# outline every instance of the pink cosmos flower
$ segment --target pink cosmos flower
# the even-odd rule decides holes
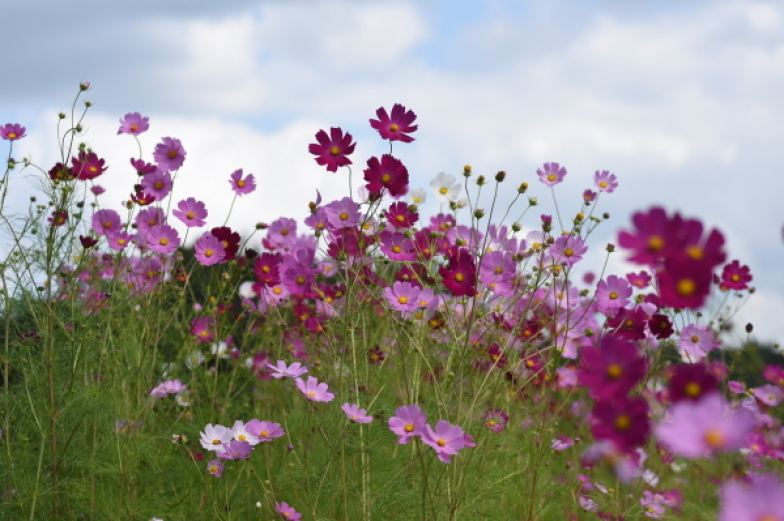
[[[427,419],[423,411],[417,405],[401,406],[396,410],[395,415],[388,420],[388,425],[391,431],[399,436],[398,440],[398,444],[406,444],[414,436],[422,436],[426,425]]]
[[[173,184],[172,175],[167,171],[159,170],[153,173],[148,174],[141,178],[140,184],[145,192],[155,197],[156,200],[161,201],[171,192]]]
[[[222,242],[209,233],[203,234],[194,247],[195,255],[196,258],[202,265],[207,266],[213,265],[219,263],[225,259],[225,251]]]
[[[285,435],[285,431],[279,423],[274,423],[267,421],[260,421],[256,419],[252,419],[247,423],[245,427],[247,431],[257,437],[262,442],[267,442],[279,437]]]
[[[125,231],[120,231],[115,233],[108,237],[108,244],[111,249],[118,251],[122,251],[134,240],[135,236]]]
[[[5,140],[14,141],[22,138],[26,136],[26,128],[18,124],[14,124],[8,123],[0,127],[0,138]]]
[[[230,460],[248,459],[252,450],[252,445],[247,441],[232,440],[222,445],[221,450],[216,453],[217,457],[221,459]]]
[[[92,186],[91,186],[90,190],[93,194],[97,196],[100,195],[105,192],[105,188],[99,185],[94,185]]]
[[[336,172],[339,167],[350,165],[352,161],[346,157],[354,152],[356,143],[351,143],[352,137],[350,133],[343,134],[342,128],[331,127],[329,137],[324,130],[320,130],[315,136],[318,144],[309,144],[309,152],[317,156],[315,160],[319,165],[326,166],[328,171]]]
[[[778,386],[770,384],[761,386],[754,389],[754,398],[762,404],[772,407],[779,405],[784,399],[784,394]]]
[[[111,209],[102,209],[94,213],[92,217],[92,228],[93,232],[100,236],[106,235],[110,236],[121,231],[122,229],[122,224],[121,219],[118,213]]]
[[[302,518],[302,514],[298,513],[295,509],[291,507],[285,502],[275,502],[275,511],[284,519],[288,521],[297,521]]]
[[[322,402],[328,402],[333,400],[335,396],[333,393],[328,392],[328,385],[325,383],[319,383],[316,377],[308,376],[307,383],[298,377],[295,380],[297,387],[300,391],[308,400]]]
[[[487,410],[483,417],[485,426],[491,431],[495,433],[499,433],[503,431],[507,425],[509,418],[509,416],[500,409],[496,409],[492,410]]]
[[[784,484],[779,477],[774,474],[762,474],[756,476],[750,484],[734,480],[728,480],[721,488],[721,510],[717,521],[784,521]]]
[[[153,157],[156,162],[159,169],[167,171],[172,171],[177,170],[183,165],[186,155],[186,153],[179,140],[171,137],[164,137],[161,143],[157,144],[153,153]]]
[[[126,133],[134,135],[138,135],[148,130],[149,128],[149,117],[142,117],[139,112],[127,113],[123,118],[120,119],[120,127],[117,133],[118,134]]]
[[[582,349],[578,377],[581,384],[587,387],[592,398],[599,400],[607,400],[620,396],[624,396],[644,377],[647,370],[647,362],[644,356],[640,355],[639,349],[632,343],[609,334],[602,337],[600,345],[592,346],[587,346]]]
[[[396,281],[392,286],[384,289],[384,295],[390,305],[395,311],[406,312],[412,312],[419,308],[418,298],[421,291],[419,287],[407,282]]]
[[[252,193],[256,188],[255,178],[252,173],[243,178],[243,170],[239,169],[232,173],[229,181],[235,194],[239,196]]]
[[[149,207],[140,211],[137,215],[135,220],[139,233],[146,234],[152,227],[164,224],[166,220],[165,215],[162,209],[154,207]]]
[[[325,206],[324,208],[328,221],[333,229],[351,228],[357,225],[361,217],[360,206],[349,197],[345,197],[340,200],[333,201]]]
[[[438,457],[443,463],[451,463],[451,456],[457,455],[457,452],[466,446],[465,434],[462,428],[458,426],[452,425],[447,420],[439,420],[434,431],[429,425],[425,425],[425,432],[422,436],[422,441],[433,448],[436,452]]]
[[[184,384],[179,380],[168,380],[157,385],[150,393],[151,396],[161,398],[169,396],[171,394],[177,394],[186,390],[188,386]]]
[[[582,238],[569,235],[561,235],[549,249],[549,254],[552,258],[555,264],[565,264],[567,268],[571,267],[584,257],[581,257],[587,252],[588,248],[585,244]]]
[[[596,171],[593,179],[595,184],[600,192],[604,192],[611,193],[618,187],[617,179],[615,175],[606,170],[602,171]]]
[[[358,405],[346,403],[341,406],[341,408],[349,419],[357,423],[371,423],[374,417],[367,415],[367,409],[360,409]]]
[[[381,243],[380,249],[390,260],[399,261],[414,261],[417,257],[414,242],[401,233],[395,232],[391,232],[386,230],[380,233]]]
[[[633,286],[640,289],[644,289],[650,285],[651,279],[650,275],[646,271],[642,271],[638,273],[631,272],[626,275],[627,281]]]
[[[249,427],[250,423],[246,424],[240,420],[237,420],[231,429],[233,436],[235,440],[248,442],[251,446],[255,446],[261,441],[257,435],[255,435]]]
[[[394,104],[390,116],[382,106],[375,112],[379,120],[369,119],[371,126],[378,131],[381,137],[390,141],[412,142],[415,139],[407,135],[417,130],[418,125],[411,125],[416,118],[415,113],[410,110],[406,111],[405,107],[400,104]]]
[[[295,362],[287,366],[285,362],[281,360],[278,360],[276,365],[273,365],[267,362],[267,366],[274,371],[270,376],[279,379],[285,377],[297,378],[308,372],[308,369],[298,362]]]
[[[746,392],[746,387],[745,383],[737,381],[728,381],[728,389],[731,393],[736,394],[742,394]]]
[[[233,438],[233,434],[231,430],[221,425],[207,424],[204,432],[201,432],[200,443],[205,450],[219,452],[223,450],[222,448],[223,444],[230,442]]]
[[[150,229],[146,236],[147,246],[152,252],[167,254],[173,253],[180,246],[180,239],[177,231],[169,225],[162,225],[156,226]]]
[[[218,459],[212,459],[207,464],[207,468],[208,472],[216,477],[220,477],[226,466]]]
[[[715,340],[713,332],[706,326],[692,324],[687,326],[681,331],[679,345],[682,357],[685,361],[696,362],[704,358],[708,352],[719,347],[721,342]]]
[[[683,400],[673,405],[669,412],[670,419],[660,422],[655,429],[656,437],[674,453],[689,458],[705,457],[717,452],[735,451],[744,446],[746,437],[755,427],[756,421],[752,412],[744,408],[732,409],[719,392],[707,394],[698,402]]]
[[[554,162],[544,164],[543,168],[538,169],[537,172],[541,182],[550,187],[562,182],[567,172],[565,168]]]
[[[389,154],[383,154],[380,160],[375,156],[370,158],[367,162],[368,167],[364,172],[364,179],[367,181],[366,188],[371,194],[380,194],[385,187],[391,196],[396,199],[404,195],[408,192],[409,182],[409,175],[407,169],[401,161]]]
[[[392,203],[389,208],[384,214],[387,219],[388,223],[394,227],[400,227],[407,228],[413,226],[418,220],[419,214],[411,210],[407,203],[399,200],[398,202]]]
[[[188,227],[201,227],[207,224],[205,220],[208,214],[206,207],[204,202],[198,201],[192,197],[186,199],[179,202],[177,209],[172,210],[173,214]]]
[[[599,282],[597,286],[596,299],[599,310],[606,315],[613,316],[617,313],[618,309],[626,306],[629,302],[629,298],[632,294],[632,290],[628,283],[623,279],[614,275],[609,275],[607,279]]]

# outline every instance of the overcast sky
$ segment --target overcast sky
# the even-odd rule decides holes
[[[26,0],[0,3],[6,51],[0,54],[0,123],[19,122],[28,128],[28,137],[18,143],[16,158],[27,155],[48,170],[57,156],[55,135],[56,113],[69,108],[80,81],[92,82],[86,140],[111,166],[100,182],[110,190],[102,197],[104,206],[118,208],[136,178],[127,160],[138,153],[132,137],[116,135],[119,117],[134,110],[150,117],[151,129],[141,139],[147,159],[162,136],[179,137],[189,154],[175,186],[174,201],[190,196],[204,199],[218,226],[232,201],[227,176],[238,167],[255,175],[261,187],[237,202],[230,224],[240,229],[281,216],[303,219],[317,188],[329,200],[347,195],[346,172],[329,173],[315,163],[306,149],[319,129],[340,126],[356,138],[354,185],[358,186],[367,158],[389,150],[367,123],[378,107],[401,103],[418,114],[415,143],[395,145],[395,154],[409,167],[413,188],[423,187],[440,171],[459,175],[465,163],[489,177],[501,169],[509,174],[501,202],[509,202],[519,182],[528,181],[543,207],[523,224],[536,227],[539,213],[552,213],[551,197],[534,173],[544,162],[559,161],[570,173],[556,191],[563,214],[574,214],[595,170],[609,170],[619,177],[620,189],[601,200],[599,209],[613,216],[594,237],[596,263],[605,243],[616,240],[618,228],[628,227],[631,213],[657,204],[699,218],[725,232],[729,257],[751,266],[757,291],[737,319],[739,329],[751,320],[760,339],[784,344],[784,245],[782,241],[784,178],[784,6],[781,2],[656,0],[574,2],[563,0],[274,1],[138,0],[131,2]],[[23,181],[12,188],[21,202],[36,189]],[[429,215],[439,210],[432,198],[422,210]],[[614,256],[612,267],[623,269],[622,256]]]

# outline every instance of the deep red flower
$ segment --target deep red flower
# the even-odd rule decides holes
[[[238,252],[241,239],[240,235],[238,233],[234,232],[228,227],[216,227],[211,230],[211,234],[222,243],[225,253],[225,261],[234,260],[237,252]]]
[[[157,166],[153,164],[146,163],[144,160],[131,158],[130,161],[131,164],[137,172],[138,176],[142,176],[153,173],[157,171]]]
[[[677,227],[680,223],[680,216],[676,214],[676,219],[670,219],[663,208],[655,207],[646,212],[638,212],[633,215],[632,220],[635,228],[634,232],[620,231],[618,238],[618,244],[623,248],[632,250],[632,255],[628,258],[632,262],[651,265],[658,264],[668,252],[677,251]]]
[[[67,222],[69,214],[67,210],[54,210],[51,215],[51,216],[47,218],[47,221],[51,223],[52,226],[57,227],[63,226]]]
[[[70,181],[76,178],[76,175],[72,169],[66,166],[62,163],[58,162],[48,173],[50,178],[54,181]]]
[[[648,326],[652,334],[658,339],[666,339],[675,333],[671,322],[666,315],[658,314],[654,314],[648,321]]]
[[[318,143],[309,145],[309,152],[317,156],[315,160],[319,165],[326,166],[328,171],[336,172],[339,167],[350,165],[353,162],[345,156],[354,152],[356,143],[351,143],[353,137],[348,133],[343,134],[342,128],[331,127],[329,137],[324,130],[320,130],[315,136]]]
[[[364,172],[364,178],[367,182],[366,187],[371,194],[380,194],[385,187],[391,196],[396,198],[406,194],[408,190],[409,178],[408,171],[401,161],[388,154],[384,154],[380,160],[376,157],[371,157],[367,162],[368,167]]]
[[[376,241],[372,236],[365,235],[359,228],[343,228],[333,232],[333,240],[329,243],[327,252],[330,257],[337,259],[345,257],[357,257],[363,255],[366,249]]]
[[[255,258],[254,271],[259,284],[263,286],[271,287],[279,285],[281,281],[279,272],[282,256],[278,253],[270,253],[266,252]]]
[[[641,397],[633,398],[620,396],[612,400],[600,401],[595,404],[592,413],[592,419],[591,432],[596,440],[608,440],[614,442],[618,449],[623,452],[628,452],[645,444],[651,432],[651,425],[648,415],[649,409],[647,401]]]
[[[626,396],[631,389],[642,380],[647,370],[647,362],[645,357],[641,355],[637,347],[630,342],[612,335],[604,335],[599,346],[587,346],[582,349],[578,371],[578,377],[580,384],[588,388],[590,396],[597,400],[607,400],[615,397]]]
[[[471,297],[476,295],[476,286],[477,278],[476,265],[472,256],[466,248],[461,248],[456,251],[453,249],[452,253],[448,258],[448,267],[439,266],[439,270],[444,286],[455,296],[467,296]]]
[[[131,194],[131,200],[139,206],[147,206],[151,204],[156,200],[155,196],[148,194],[143,190],[142,186],[137,184],[138,185],[134,185],[135,194]]]
[[[88,249],[93,247],[98,244],[98,240],[92,237],[88,236],[79,235],[79,239],[81,244],[83,248]]]
[[[748,287],[747,283],[751,282],[753,277],[750,273],[750,268],[747,266],[741,266],[738,260],[733,260],[731,263],[724,266],[720,283],[720,289],[726,289],[741,290],[749,288]]]
[[[672,371],[672,376],[668,385],[669,396],[672,403],[685,400],[699,401],[704,395],[717,390],[718,386],[718,379],[703,363],[695,363],[693,364],[678,364]]]
[[[105,160],[101,159],[93,152],[80,151],[76,158],[71,158],[72,166],[74,172],[79,180],[91,180],[101,175],[107,168],[105,166]]]
[[[415,139],[407,135],[417,130],[418,125],[411,125],[416,118],[416,114],[410,110],[406,111],[405,107],[400,104],[394,104],[390,116],[382,106],[375,112],[379,120],[369,119],[371,126],[378,131],[382,139],[386,139],[393,141],[411,142]]]

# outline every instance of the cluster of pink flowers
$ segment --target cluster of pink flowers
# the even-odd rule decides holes
[[[224,460],[248,459],[254,446],[263,442],[268,442],[285,434],[284,428],[278,423],[253,419],[246,423],[238,419],[231,428],[220,425],[207,424],[200,438],[201,446],[208,451],[215,452],[217,457]]]
[[[396,410],[395,415],[388,420],[388,425],[391,431],[399,436],[398,444],[405,444],[418,435],[423,442],[434,449],[439,460],[445,463],[451,463],[451,457],[457,455],[458,451],[464,448],[475,446],[472,436],[464,433],[463,429],[444,420],[439,420],[434,428],[429,425],[425,413],[416,405],[402,406]]]
[[[185,385],[179,380],[167,380],[157,385],[150,393],[151,396],[158,398],[163,398],[167,397],[171,394],[179,394],[187,389],[187,385]]]

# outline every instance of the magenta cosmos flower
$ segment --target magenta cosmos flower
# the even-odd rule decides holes
[[[325,205],[324,209],[328,222],[332,228],[336,229],[347,228],[352,228],[358,224],[361,216],[360,206],[349,197],[345,197]]]
[[[12,141],[20,139],[26,136],[26,128],[18,124],[14,124],[8,123],[0,127],[0,136],[2,139]]]
[[[80,151],[77,157],[73,157],[71,160],[72,164],[72,170],[79,180],[91,180],[101,175],[109,167],[105,167],[105,160],[101,159],[93,152]]]
[[[221,451],[216,452],[217,458],[228,460],[234,460],[249,459],[252,449],[252,445],[247,441],[232,440],[227,443],[224,443],[221,447]]]
[[[633,292],[631,287],[626,280],[611,274],[606,280],[601,280],[598,284],[596,294],[596,301],[600,312],[608,316],[614,316],[620,308],[624,307],[629,303],[629,299]]]
[[[134,135],[138,135],[148,130],[149,128],[149,118],[141,116],[141,113],[136,112],[126,114],[123,118],[120,119],[120,127],[117,133],[118,135],[125,133]]]
[[[608,171],[604,170],[605,171],[596,171],[593,178],[595,184],[600,192],[604,192],[611,193],[618,187],[618,184],[616,176]]]
[[[372,127],[377,130],[382,138],[391,141],[411,142],[415,139],[406,134],[414,132],[418,129],[418,125],[411,125],[416,118],[416,114],[410,110],[406,111],[405,107],[400,104],[394,104],[390,115],[387,114],[386,110],[382,107],[375,112],[379,120],[370,119],[369,121]]]
[[[232,173],[229,181],[235,194],[240,196],[252,193],[256,188],[255,178],[254,178],[253,174],[249,174],[243,178],[243,170],[239,169]]]
[[[317,156],[315,160],[319,165],[326,166],[328,171],[336,172],[339,167],[350,165],[353,162],[345,156],[354,152],[356,143],[351,143],[353,137],[348,133],[343,134],[342,128],[331,127],[329,137],[324,130],[320,130],[315,136],[318,144],[309,144],[309,152]]]
[[[651,424],[648,416],[649,408],[645,399],[639,397],[635,398],[629,398],[619,394],[616,398],[606,401],[597,401],[592,412],[591,432],[595,439],[612,441],[618,450],[625,452],[629,452],[635,448],[645,444],[651,431]]]
[[[754,477],[751,483],[745,483],[733,480],[726,482],[721,489],[721,510],[717,521],[784,521],[784,484],[779,477],[773,474],[762,474]]]
[[[290,521],[296,521],[302,519],[302,514],[298,513],[294,508],[290,506],[285,502],[275,502],[275,511],[284,519]]]
[[[422,436],[422,441],[433,448],[436,452],[438,457],[443,463],[451,463],[451,456],[456,455],[458,451],[466,446],[465,434],[462,428],[456,425],[451,425],[447,420],[439,420],[434,430],[428,425],[425,426],[426,431]]]
[[[719,392],[707,394],[697,402],[686,400],[678,402],[671,407],[669,415],[670,419],[660,422],[655,429],[656,437],[674,453],[689,458],[706,457],[718,452],[734,451],[743,447],[747,436],[755,426],[756,422],[752,412],[744,408],[732,409]]]
[[[408,192],[409,180],[409,175],[407,169],[401,161],[388,154],[383,154],[380,160],[375,156],[370,158],[367,162],[368,167],[364,172],[364,179],[367,181],[366,188],[371,194],[380,194],[385,187],[389,193],[394,199],[404,195]]]
[[[153,153],[153,157],[156,162],[159,169],[167,171],[172,171],[177,170],[183,165],[186,155],[186,153],[180,141],[177,139],[169,137],[164,137],[161,143],[157,144]]]
[[[360,409],[358,405],[346,403],[341,406],[341,408],[349,419],[357,423],[371,423],[374,417],[367,415],[367,409]]]
[[[567,172],[565,168],[554,162],[544,163],[542,168],[538,169],[537,173],[541,182],[550,187],[562,182]]]
[[[156,200],[161,201],[171,192],[173,185],[173,180],[171,175],[168,171],[156,170],[157,171],[149,174],[142,177],[140,184],[146,193],[153,196]]]
[[[696,362],[703,359],[710,351],[719,347],[721,343],[715,340],[713,332],[706,326],[692,324],[685,327],[681,332],[679,344],[680,354],[685,361]]]
[[[721,277],[720,288],[725,289],[742,290],[748,288],[748,284],[753,278],[750,272],[750,268],[747,266],[741,266],[738,260],[735,260],[724,266]]]
[[[473,257],[466,248],[462,248],[448,257],[448,267],[440,266],[438,271],[442,277],[442,282],[446,289],[455,296],[466,296],[471,297],[476,295],[477,270]]]
[[[602,337],[600,346],[587,346],[582,349],[578,377],[580,383],[588,388],[590,396],[596,400],[605,400],[620,396],[625,396],[645,375],[647,368],[646,359],[640,355],[639,349],[632,343],[608,334]]]
[[[562,264],[569,268],[581,260],[588,249],[582,238],[570,235],[561,235],[549,249],[549,254],[552,258],[555,264],[561,265]]]
[[[325,383],[319,383],[316,377],[309,376],[306,383],[300,378],[296,378],[295,380],[297,387],[300,391],[308,400],[322,402],[328,402],[333,400],[335,396],[334,394],[328,391],[328,385]]]
[[[279,359],[275,366],[267,362],[267,366],[274,371],[271,376],[277,379],[285,377],[297,378],[308,372],[308,369],[298,362],[295,362],[287,366],[285,362]]]
[[[414,436],[422,436],[426,425],[427,419],[423,411],[417,405],[401,406],[396,410],[395,415],[388,420],[388,425],[391,431],[399,436],[398,440],[398,444],[405,444]]]
[[[403,312],[411,312],[416,311],[419,307],[418,298],[421,292],[419,287],[408,282],[396,281],[392,286],[384,289],[384,295],[392,308],[396,311]]]
[[[201,227],[207,224],[205,220],[208,214],[206,207],[204,202],[198,201],[192,197],[179,202],[177,208],[172,210],[173,214],[188,227]]]
[[[226,253],[222,242],[210,233],[205,233],[196,244],[194,248],[196,258],[202,265],[207,266],[213,265],[219,263],[225,259]]]

